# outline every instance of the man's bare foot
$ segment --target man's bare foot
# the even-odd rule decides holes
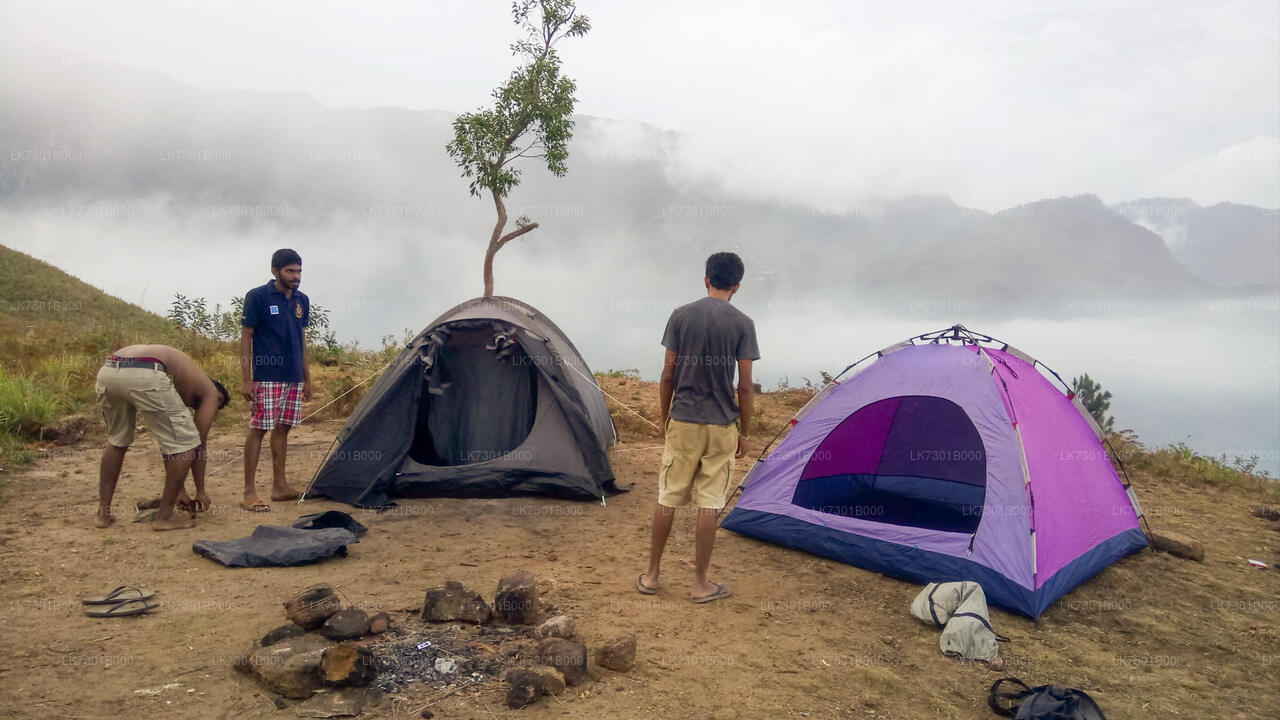
[[[100,529],[106,528],[112,525],[115,519],[109,508],[105,509],[101,509],[95,514],[94,527]]]
[[[239,505],[243,509],[252,512],[270,512],[270,505],[262,501],[254,494],[246,495]]]
[[[150,523],[152,529],[157,531],[183,529],[191,528],[195,526],[195,520],[188,514],[181,512],[174,512],[168,519],[164,520],[156,519]]]
[[[273,487],[271,496],[271,500],[277,502],[295,500],[301,497],[299,493],[286,484],[282,487]]]

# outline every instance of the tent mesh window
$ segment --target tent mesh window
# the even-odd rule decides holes
[[[929,396],[898,396],[868,404],[847,417],[825,437],[808,460],[792,498],[792,503],[815,511],[883,523],[953,532],[974,533],[981,521],[986,489],[986,457],[979,433],[962,408],[947,399]]]
[[[499,459],[521,445],[532,430],[536,416],[538,373],[531,359],[515,339],[495,330],[457,330],[451,331],[436,356],[437,372],[424,377],[410,456],[423,465],[450,466],[474,464]]]

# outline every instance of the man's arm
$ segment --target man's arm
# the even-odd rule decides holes
[[[664,356],[664,364],[660,379],[660,421],[661,431],[665,433],[674,391],[675,372],[678,355],[675,350],[667,349]]]
[[[312,386],[308,358],[308,351],[304,340],[302,351],[303,373],[304,377],[303,392],[303,401],[310,401],[312,396]]]
[[[221,397],[210,384],[210,392],[205,394],[200,400],[194,414],[194,421],[201,440],[200,446],[196,449],[196,453],[191,466],[191,473],[195,486],[197,497],[203,497],[205,493],[205,482],[207,462],[207,439],[213,423],[216,417]]]
[[[252,345],[253,327],[242,327],[240,342],[240,361],[242,373],[242,396],[249,402],[254,402],[254,388],[252,374],[253,356]]]
[[[749,438],[750,424],[753,412],[753,402],[752,359],[740,359],[738,363],[737,399],[740,413],[739,437],[736,458],[743,458],[746,454],[746,442]]]

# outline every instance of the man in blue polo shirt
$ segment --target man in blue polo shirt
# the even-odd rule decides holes
[[[311,381],[306,355],[304,331],[309,322],[309,298],[298,290],[302,271],[300,255],[291,249],[279,249],[273,255],[271,261],[273,280],[248,292],[245,297],[240,348],[242,371],[242,394],[251,403],[252,414],[244,451],[245,490],[241,507],[256,512],[268,512],[271,507],[257,497],[255,477],[263,437],[270,431],[271,441],[273,479],[270,497],[272,501],[289,501],[300,496],[286,481],[287,436],[291,428],[301,423],[301,404],[311,398]]]

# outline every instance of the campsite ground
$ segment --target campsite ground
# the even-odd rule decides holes
[[[637,419],[618,416],[623,441],[615,454],[615,471],[635,489],[602,505],[540,498],[410,500],[385,515],[352,511],[371,531],[345,558],[299,568],[230,570],[192,553],[194,539],[243,537],[260,522],[286,524],[303,512],[345,507],[326,501],[276,505],[269,516],[238,511],[240,431],[219,427],[211,445],[217,471],[209,483],[216,506],[193,530],[159,533],[126,518],[105,531],[92,528],[99,438],[49,452],[17,474],[0,475],[0,657],[0,692],[7,716],[28,718],[175,717],[289,717],[252,678],[234,672],[229,663],[256,638],[285,620],[280,602],[294,591],[320,580],[333,584],[353,603],[393,611],[398,622],[415,624],[425,589],[453,578],[488,595],[504,571],[527,567],[546,583],[546,601],[573,617],[589,646],[619,631],[638,636],[637,665],[627,674],[598,670],[595,680],[520,712],[526,717],[755,718],[984,718],[986,688],[1001,674],[1089,690],[1111,718],[1273,718],[1280,703],[1280,572],[1249,567],[1248,558],[1280,563],[1280,535],[1249,510],[1276,497],[1234,484],[1209,486],[1174,473],[1136,473],[1135,479],[1153,526],[1197,535],[1208,547],[1204,564],[1147,551],[1125,559],[1064,598],[1036,623],[995,610],[994,626],[1009,637],[1002,674],[939,655],[936,632],[912,619],[906,610],[918,586],[722,531],[714,560],[714,576],[735,588],[729,600],[700,606],[688,603],[686,558],[693,556],[691,518],[679,519],[667,557],[664,594],[639,596],[631,585],[645,562],[658,440]],[[157,590],[162,610],[141,618],[95,620],[81,615],[78,597],[128,582]],[[158,458],[146,436],[126,463],[116,504],[123,507],[158,491]],[[340,424],[326,419],[296,430],[290,460],[295,483],[309,478]],[[500,686],[455,694],[430,708],[441,718],[488,718],[508,714]],[[657,399],[654,384],[607,377],[605,389],[651,416]],[[804,394],[766,393],[759,402],[765,424],[779,423],[803,401]],[[366,717],[418,717],[423,697],[409,692]]]

